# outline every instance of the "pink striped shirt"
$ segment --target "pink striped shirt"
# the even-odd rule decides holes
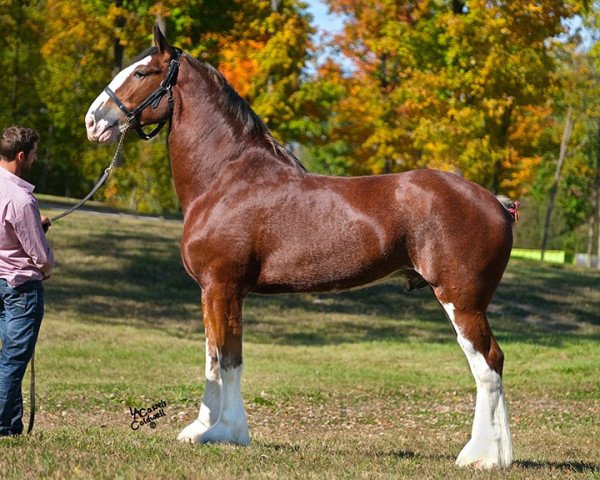
[[[44,280],[49,276],[54,264],[54,257],[43,230],[38,204],[33,194],[34,186],[0,166],[0,278],[5,279],[9,285],[13,288],[29,280]]]

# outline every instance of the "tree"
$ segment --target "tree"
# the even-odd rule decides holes
[[[544,260],[545,253],[548,237],[551,217],[558,188],[561,179],[562,171],[567,152],[567,147],[572,134],[573,124],[572,114],[573,114],[572,106],[569,106],[565,119],[565,124],[560,147],[560,151],[553,182],[550,191],[548,205],[544,225],[543,241],[541,247],[541,260]]]
[[[557,90],[556,57],[561,45],[555,38],[564,31],[561,20],[575,14],[575,8],[568,3],[552,0],[532,3],[524,0],[491,2],[478,0],[464,2],[368,0],[329,0],[330,8],[347,19],[343,32],[336,40],[346,56],[354,62],[355,72],[343,81],[350,97],[341,101],[332,118],[362,171],[370,172],[400,171],[423,166],[435,167],[458,172],[495,192],[518,196],[523,195],[530,186],[541,158],[538,143],[551,121],[552,107],[546,100]]]
[[[274,133],[275,137],[284,142],[294,139],[292,122],[297,118],[298,103],[292,97],[301,89],[302,71],[306,62],[310,36],[313,30],[309,23],[309,18],[298,0],[279,1],[252,0],[235,2],[240,8],[236,11],[234,25],[231,31],[221,36],[218,68],[237,90],[252,106]]]

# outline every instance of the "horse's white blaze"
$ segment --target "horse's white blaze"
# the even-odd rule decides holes
[[[457,333],[457,339],[466,356],[477,386],[476,405],[471,438],[459,455],[456,462],[460,466],[473,465],[484,468],[498,467],[507,468],[512,462],[512,448],[508,416],[503,393],[502,380],[499,374],[490,368],[482,354],[477,351],[473,345],[462,333],[460,327],[455,323],[454,305],[450,303],[442,304]]]
[[[107,115],[109,113],[102,110],[110,98],[107,93],[103,91],[93,102],[86,113],[85,120],[88,137],[91,140],[105,141],[109,140],[114,136],[113,132],[116,128],[113,129],[119,111],[115,109],[114,113],[106,118],[97,116],[101,114]],[[134,71],[138,66],[147,64],[151,61],[151,56],[147,56],[119,72],[110,83],[109,87],[112,91],[116,91]]]
[[[204,392],[197,419],[181,431],[178,437],[178,441],[197,441],[202,434],[217,423],[221,410],[221,392],[222,388],[220,378],[218,365],[213,366],[209,350],[208,339],[206,343],[205,358],[206,356],[205,371],[206,383]]]

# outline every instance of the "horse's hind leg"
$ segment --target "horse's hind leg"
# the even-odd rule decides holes
[[[475,308],[455,307],[439,290],[433,288],[455,329],[458,342],[466,356],[477,387],[476,405],[471,438],[459,455],[456,462],[459,467],[471,465],[482,468],[490,468],[494,467],[507,468],[512,462],[512,447],[508,416],[503,392],[502,375],[504,356],[492,334],[484,310]]]
[[[206,341],[206,385],[202,402],[197,419],[180,433],[178,440],[190,440],[202,443],[220,442],[247,445],[250,441],[246,415],[244,409],[241,391],[242,356],[242,327],[241,320],[242,298],[236,294],[236,289],[221,285],[203,290],[203,304]]]

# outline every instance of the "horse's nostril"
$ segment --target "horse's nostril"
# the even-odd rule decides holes
[[[92,128],[94,126],[95,122],[95,121],[92,115],[89,115],[86,119],[86,125],[88,128]]]

